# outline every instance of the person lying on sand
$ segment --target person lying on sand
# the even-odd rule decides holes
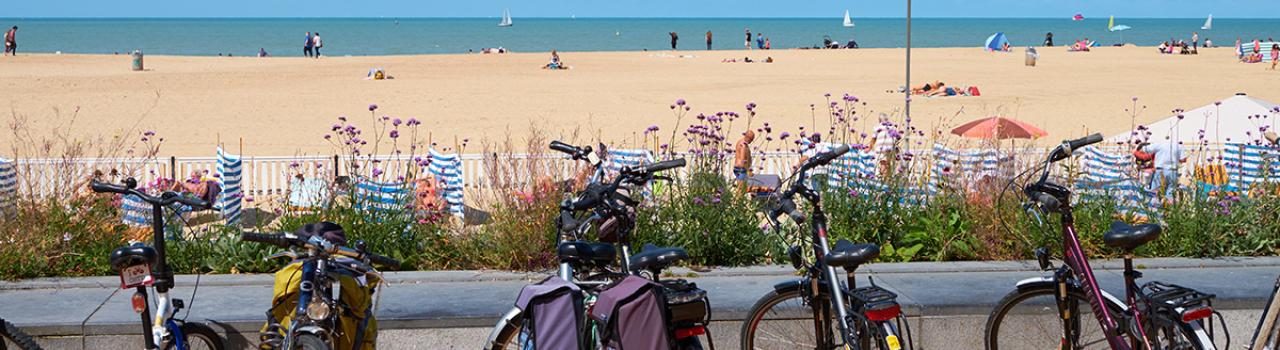
[[[366,77],[365,80],[374,80],[395,79],[388,74],[383,68],[371,68]]]
[[[940,81],[936,81],[931,83],[926,83],[918,87],[913,87],[911,91],[912,94],[923,95],[942,88],[945,87],[945,83]]]
[[[1068,47],[1068,52],[1086,52],[1090,51],[1089,44],[1087,41],[1077,41]]]

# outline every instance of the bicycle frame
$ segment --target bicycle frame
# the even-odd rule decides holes
[[[1058,302],[1060,316],[1063,315],[1063,339],[1065,348],[1072,348],[1076,345],[1072,336],[1079,331],[1073,328],[1077,323],[1064,321],[1076,316],[1064,310],[1069,281],[1065,279],[1073,279],[1084,293],[1099,324],[1102,328],[1108,343],[1112,349],[1119,350],[1140,349],[1138,337],[1146,348],[1151,348],[1140,321],[1136,323],[1138,334],[1133,335],[1132,343],[1126,343],[1121,335],[1120,327],[1103,299],[1112,297],[1101,290],[1096,281],[1095,275],[1079,242],[1079,237],[1074,225],[1074,219],[1069,204],[1062,214],[1062,231],[1065,271],[1060,270],[1053,276],[1059,292],[1054,295]],[[1141,320],[1143,316],[1139,310],[1133,305],[1137,305],[1136,286],[1135,281],[1138,275],[1127,273],[1132,270],[1131,260],[1126,259],[1125,287],[1126,291],[1126,303],[1120,304],[1123,312],[1131,312],[1133,320]]]

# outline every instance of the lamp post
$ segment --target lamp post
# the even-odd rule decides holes
[[[905,102],[904,113],[907,120],[910,120],[911,87],[911,20],[911,0],[907,0],[906,31],[906,61],[905,78],[906,82],[904,90],[904,98]]]

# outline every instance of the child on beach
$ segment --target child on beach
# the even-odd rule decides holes
[[[16,33],[18,29],[18,26],[14,26],[4,34],[4,46],[5,44],[4,53],[6,55],[11,55],[16,56],[17,45],[16,42]]]

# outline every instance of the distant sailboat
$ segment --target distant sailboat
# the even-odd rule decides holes
[[[850,14],[848,10],[845,11],[843,22],[843,27],[855,27],[855,25],[850,16]]]
[[[1213,18],[1211,13],[1207,19],[1203,26],[1200,28],[1203,30],[1211,30],[1212,28],[1212,22]]]
[[[1108,25],[1108,30],[1113,32],[1127,30],[1132,28],[1126,25],[1116,25],[1114,20],[1114,16],[1112,15],[1109,20]]]
[[[512,19],[511,19],[510,15],[509,10],[504,9],[502,19],[500,23],[497,25],[500,27],[509,27],[513,25]]]

